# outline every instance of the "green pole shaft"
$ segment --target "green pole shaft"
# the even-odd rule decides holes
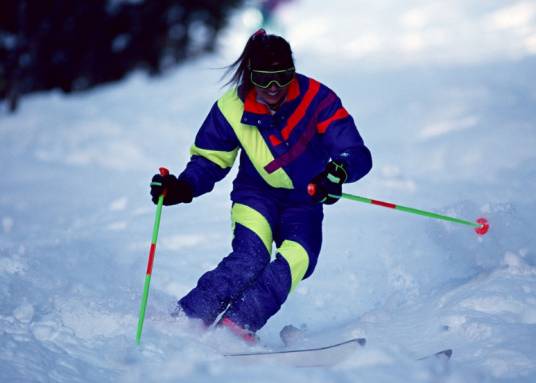
[[[141,342],[141,338],[145,315],[148,298],[151,279],[152,271],[154,260],[159,229],[160,224],[162,207],[163,205],[164,195],[160,195],[156,208],[152,237],[146,274],[143,293],[141,302],[140,307],[139,317],[137,329],[136,342],[139,345]]]
[[[343,198],[351,200],[385,207],[409,213],[423,216],[431,218],[443,220],[451,222],[456,223],[462,224],[474,227],[481,227],[481,224],[457,218],[439,214],[427,211],[404,206],[398,205],[391,203],[367,198],[351,194],[345,193],[341,193],[343,194],[339,197],[335,195],[329,195],[330,197],[335,198]]]

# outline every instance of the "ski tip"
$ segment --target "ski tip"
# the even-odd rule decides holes
[[[356,340],[359,345],[361,346],[365,346],[366,344],[366,339],[364,338],[357,338]]]
[[[435,358],[445,360],[450,360],[451,357],[453,353],[453,349],[447,349],[440,351],[421,358],[417,359],[419,361],[429,360]]]
[[[488,220],[485,218],[481,217],[476,220],[476,222],[481,225],[475,229],[475,231],[478,235],[482,236],[485,235],[488,231],[490,226]]]
[[[449,360],[450,359],[453,353],[453,350],[451,349],[447,349],[436,353],[435,356],[438,357],[446,356]]]

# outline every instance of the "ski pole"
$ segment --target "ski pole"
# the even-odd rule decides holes
[[[470,226],[474,228],[475,232],[479,235],[483,235],[487,233],[489,229],[489,224],[486,218],[478,218],[475,222],[439,214],[427,211],[404,206],[368,198],[346,193],[342,193],[340,196],[328,194],[329,197],[339,199],[337,198],[342,198],[393,209],[427,217],[451,222]],[[309,195],[314,196],[317,191],[317,185],[313,183],[309,183],[307,190]]]
[[[144,321],[146,309],[153,266],[160,223],[161,213],[166,190],[165,189],[160,196],[157,203],[151,243],[146,274],[143,293],[141,302],[137,329],[136,342],[138,346],[141,342],[141,337]],[[164,176],[170,175],[168,169],[161,167],[159,170],[161,175]]]

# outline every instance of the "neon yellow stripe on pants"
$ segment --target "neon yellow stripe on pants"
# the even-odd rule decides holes
[[[246,205],[238,203],[234,203],[232,208],[231,217],[232,215],[233,228],[235,223],[239,223],[254,232],[262,241],[267,249],[268,253],[271,254],[272,250],[272,243],[273,239],[272,232],[270,225],[266,218],[260,213],[254,209]]]
[[[285,240],[282,244],[278,251],[284,258],[288,263],[290,268],[291,276],[291,291],[295,289],[298,284],[303,278],[308,268],[309,264],[309,258],[307,252],[302,245],[297,242],[289,240]]]

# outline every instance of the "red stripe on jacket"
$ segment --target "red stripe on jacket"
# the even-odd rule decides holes
[[[302,100],[294,112],[289,118],[286,125],[281,132],[284,140],[288,140],[288,138],[295,127],[304,116],[307,109],[318,92],[320,88],[320,83],[312,79],[309,79],[309,87]]]
[[[276,136],[272,134],[272,135],[269,136],[270,144],[271,142],[272,146],[277,146],[281,144],[281,142]]]
[[[327,120],[323,121],[317,125],[317,129],[318,133],[324,133],[332,122],[348,117],[349,115],[345,108],[341,107],[329,118]]]

